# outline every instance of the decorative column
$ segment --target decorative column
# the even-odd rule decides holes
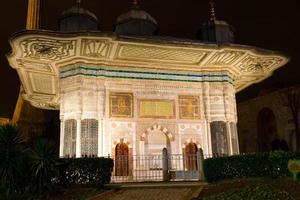
[[[98,122],[98,157],[102,157],[103,155],[103,119],[99,118],[101,119],[97,118],[99,119]]]
[[[31,30],[39,29],[40,27],[40,10],[41,0],[28,0],[28,7],[27,18],[26,29]]]
[[[76,158],[80,158],[81,156],[81,119],[77,119],[76,122],[77,122],[76,137]]]
[[[204,113],[206,121],[206,125],[207,141],[207,152],[208,154],[212,154],[212,146],[211,133],[210,124],[211,118],[210,111],[211,113],[210,104],[210,86],[209,82],[204,82],[202,86],[203,88],[203,98],[205,113]]]
[[[64,119],[60,119],[60,144],[59,157],[62,158],[64,157],[64,152],[63,154],[64,150]]]
[[[228,140],[228,144],[229,148],[228,147],[229,153],[229,155],[233,155],[232,140],[232,134],[230,124],[230,122],[226,122],[227,136]]]

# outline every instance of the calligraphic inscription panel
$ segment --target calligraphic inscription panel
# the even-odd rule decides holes
[[[129,118],[133,117],[133,94],[131,93],[110,93],[109,99],[110,105],[110,117],[125,117]]]
[[[200,100],[198,96],[192,96],[183,95],[179,96],[179,115],[181,119],[200,119]]]
[[[163,100],[149,99],[139,100],[139,116],[143,118],[175,118],[175,105],[174,101],[170,100]]]

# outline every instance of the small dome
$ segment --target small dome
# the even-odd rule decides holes
[[[129,12],[122,14],[118,17],[116,23],[122,23],[126,21],[133,20],[131,19],[140,20],[144,20],[149,21],[156,25],[157,25],[157,23],[155,19],[149,14],[146,11],[138,9],[131,9]]]
[[[210,20],[202,24],[202,27],[197,34],[197,38],[201,40],[209,42],[222,43],[233,43],[234,41],[234,31],[233,27],[226,22],[221,20]]]
[[[117,19],[116,23],[114,27],[114,31],[116,34],[123,35],[154,35],[157,33],[158,27],[156,20],[149,14],[145,11],[140,9],[136,4],[131,10],[126,13],[120,15]]]
[[[59,20],[59,27],[60,31],[68,32],[85,31],[98,30],[98,20],[97,16],[93,13],[79,6],[75,6],[63,12]]]
[[[75,6],[67,10],[63,11],[62,16],[61,14],[61,18],[66,18],[66,17],[82,15],[82,16],[89,17],[94,20],[98,22],[98,20],[97,16],[93,13],[83,8],[78,6]]]

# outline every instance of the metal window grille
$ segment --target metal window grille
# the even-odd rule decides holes
[[[76,120],[74,119],[69,119],[71,120],[66,120],[64,123],[64,140],[63,153],[64,157],[75,157],[76,155],[76,135],[77,127]]]
[[[232,122],[231,121],[230,125],[232,142],[232,146],[233,154],[238,154],[239,150],[238,143],[238,138],[236,124]]]
[[[98,121],[95,119],[86,119],[81,121],[81,156],[84,157],[97,157],[98,151]]]
[[[217,122],[213,122],[209,125],[211,125],[211,132],[212,144],[212,148],[213,154],[222,155],[228,155],[228,141],[227,134],[226,123],[221,121],[215,121]]]

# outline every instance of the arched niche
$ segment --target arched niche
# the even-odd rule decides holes
[[[145,155],[161,155],[162,153],[163,148],[167,148],[169,155],[171,152],[171,141],[175,140],[174,139],[174,137],[172,133],[168,131],[168,129],[160,125],[153,125],[144,132],[141,136],[141,141],[145,142],[144,143],[144,150],[143,150]]]

